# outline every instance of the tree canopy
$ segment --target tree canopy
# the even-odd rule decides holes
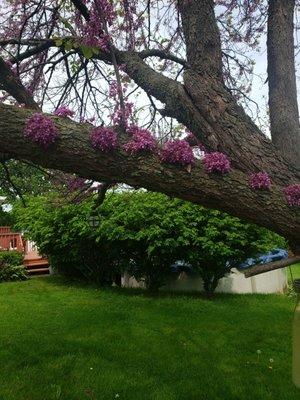
[[[11,159],[30,161],[48,169],[60,170],[103,183],[103,188],[115,183],[126,183],[134,187],[143,187],[224,211],[271,229],[285,237],[296,255],[300,254],[300,134],[295,71],[294,20],[295,0],[274,0],[253,2],[234,0],[144,0],[85,0],[27,0],[5,1],[1,11],[0,48],[0,87],[3,92],[0,120],[1,159],[4,164]],[[267,38],[269,105],[271,139],[267,137],[250,117],[248,97],[253,65],[247,49],[256,47],[266,34]]]

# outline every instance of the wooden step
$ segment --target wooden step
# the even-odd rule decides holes
[[[49,271],[49,266],[47,265],[48,266],[42,265],[38,265],[40,266],[34,266],[33,268],[29,267],[26,267],[27,272],[31,272],[38,271],[40,269],[48,269]]]
[[[28,274],[30,275],[34,275],[49,274],[50,272],[49,268],[38,268],[34,269],[28,269]]]
[[[24,265],[28,268],[30,268],[36,266],[49,265],[49,264],[48,260],[44,259],[38,259],[34,260],[24,260]]]

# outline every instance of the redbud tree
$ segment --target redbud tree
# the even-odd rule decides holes
[[[287,239],[295,256],[279,266],[287,266],[300,258],[300,133],[296,86],[294,32],[295,0],[248,1],[244,0],[116,0],[2,0],[0,15],[0,87],[1,91],[0,116],[1,163],[5,169],[11,160],[19,160],[36,164],[48,171],[59,170],[57,176],[68,176],[68,187],[78,189],[96,180],[102,193],[117,182],[164,193],[227,212],[275,231]],[[267,36],[267,44],[270,138],[259,128],[260,122],[251,105],[250,92],[254,64],[250,54]]]

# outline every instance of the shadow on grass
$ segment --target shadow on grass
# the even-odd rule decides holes
[[[46,280],[48,284],[55,286],[71,287],[81,289],[91,289],[104,291],[108,293],[115,293],[127,297],[134,297],[158,299],[182,298],[199,299],[209,301],[220,301],[239,298],[240,299],[251,297],[253,294],[216,293],[211,296],[207,296],[204,292],[190,291],[174,291],[170,290],[156,291],[151,291],[140,288],[129,288],[113,286],[101,286],[94,283],[85,281],[85,280],[58,275],[54,275],[50,276],[42,277],[36,279]],[[254,295],[263,298],[270,295],[266,294],[256,294]]]

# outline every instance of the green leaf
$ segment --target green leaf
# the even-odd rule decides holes
[[[93,54],[93,48],[85,45],[81,45],[80,48],[81,49],[83,54],[86,59],[88,59],[92,58]]]
[[[74,47],[74,43],[73,40],[67,40],[66,42],[65,40],[64,47],[67,51],[69,51]]]
[[[54,42],[57,47],[61,47],[63,44],[63,40],[60,38],[56,38],[55,37]]]

